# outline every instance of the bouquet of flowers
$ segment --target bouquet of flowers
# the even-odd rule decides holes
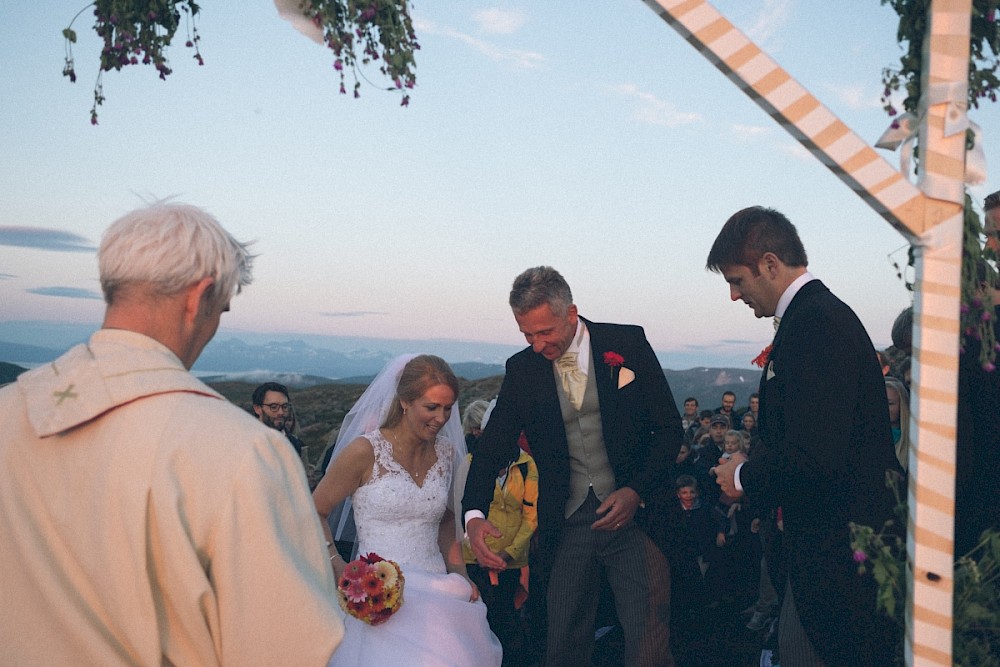
[[[401,607],[403,600],[404,577],[398,564],[390,560],[386,560],[374,553],[370,553],[348,563],[338,581],[339,605],[349,614],[371,625],[378,625],[384,622]]]

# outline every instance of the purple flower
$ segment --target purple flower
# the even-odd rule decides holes
[[[858,563],[864,563],[868,558],[866,552],[860,549],[858,549],[853,552],[853,560]]]
[[[992,362],[988,362],[984,364],[983,365],[983,370],[991,373],[995,371],[996,367]]]
[[[986,17],[989,22],[995,22],[996,20],[996,9],[992,9],[987,13]]]
[[[333,66],[335,70],[340,71],[344,70],[343,69],[343,64],[342,60],[340,58],[336,59]]]
[[[960,310],[961,314],[967,314],[970,312],[970,308],[967,304],[963,303],[960,306]]]
[[[981,316],[982,321],[984,322],[988,322],[992,319],[992,314],[988,311],[984,311]]]

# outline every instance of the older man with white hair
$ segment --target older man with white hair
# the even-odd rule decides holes
[[[0,641],[8,664],[161,665],[325,665],[344,633],[333,578],[304,475],[293,451],[278,432],[264,426],[188,373],[215,332],[232,296],[251,281],[252,255],[204,210],[178,203],[157,203],[125,215],[107,229],[98,252],[101,283],[107,305],[103,328],[55,361],[28,372],[0,392],[0,593]]]

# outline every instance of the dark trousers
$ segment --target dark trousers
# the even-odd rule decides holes
[[[785,592],[779,619],[779,654],[781,667],[823,667],[824,663],[817,655],[801,624],[795,604],[790,582],[785,586]]]
[[[613,593],[616,611],[624,634],[627,664],[639,667],[673,667],[674,663],[669,647],[670,573],[666,559],[642,530],[632,523],[616,531],[596,531],[589,528],[597,518],[596,510],[600,503],[592,491],[581,507],[565,521],[548,582],[548,632],[546,666],[585,667],[590,664],[594,645],[595,620],[603,569]]]
[[[515,597],[520,581],[520,569],[509,569],[497,573],[497,585],[490,582],[489,571],[474,564],[467,564],[467,570],[470,577],[480,590],[481,597],[487,608],[487,619],[491,629],[500,641],[503,649],[503,667],[527,664],[527,654],[519,611],[515,609]]]

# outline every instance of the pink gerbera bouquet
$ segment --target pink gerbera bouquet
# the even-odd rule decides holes
[[[398,564],[390,560],[386,560],[374,553],[370,553],[348,563],[338,582],[339,601],[342,608],[349,614],[371,625],[378,625],[384,622],[401,607],[403,600],[404,577]]]

